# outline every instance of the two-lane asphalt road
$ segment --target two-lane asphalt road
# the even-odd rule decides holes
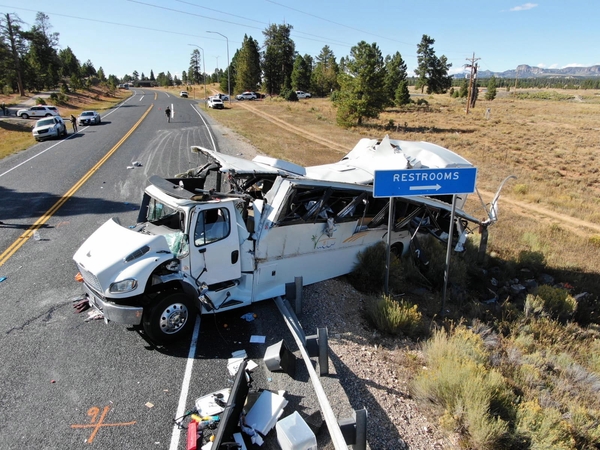
[[[83,128],[64,139],[40,143],[25,151],[0,161],[0,306],[0,448],[79,449],[185,449],[185,434],[180,435],[173,425],[174,416],[193,399],[209,392],[227,387],[226,362],[231,351],[230,346],[249,333],[250,324],[228,329],[223,328],[223,321],[239,321],[239,315],[211,319],[202,329],[199,344],[184,342],[170,348],[155,348],[134,329],[98,321],[86,322],[87,312],[76,315],[72,299],[81,293],[80,285],[74,281],[76,269],[71,257],[81,243],[101,224],[114,215],[123,223],[135,223],[137,206],[150,175],[174,175],[203,163],[190,150],[191,145],[219,148],[196,101],[175,97],[164,92],[136,89],[132,97],[103,115],[101,124]],[[167,105],[175,112],[169,124],[164,111]],[[252,357],[261,357],[260,350],[248,349]],[[228,147],[219,151],[236,151]]]

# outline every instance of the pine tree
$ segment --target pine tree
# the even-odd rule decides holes
[[[309,54],[304,56],[299,55],[295,58],[292,74],[292,89],[295,90],[310,91],[312,71],[312,58]]]
[[[258,42],[245,34],[241,49],[234,55],[235,67],[235,80],[234,84],[235,88],[234,92],[253,91],[257,90],[261,80],[260,55],[258,49]]]
[[[452,86],[452,77],[448,75],[448,71],[452,64],[448,63],[446,56],[436,57],[433,47],[435,40],[424,34],[421,41],[417,47],[417,56],[418,66],[415,72],[418,78],[415,86],[422,91],[427,87],[427,93],[444,93]]]
[[[263,74],[265,87],[268,93],[272,95],[279,94],[283,88],[291,89],[291,76],[293,69],[295,54],[295,44],[290,36],[293,26],[288,24],[280,25],[272,24],[263,33],[265,40],[264,46],[265,50],[263,60]]]
[[[375,43],[369,45],[364,41],[360,41],[357,46],[352,47],[350,54],[345,60],[345,71],[339,75],[340,93],[336,98],[335,103],[337,107],[337,123],[343,126],[361,125],[364,118],[377,118],[388,101],[385,90],[385,81],[386,72],[383,58],[381,52]]]
[[[388,101],[387,106],[406,104],[410,100],[405,98],[405,95],[408,91],[406,80],[407,78],[407,67],[399,52],[397,52],[391,57],[386,55],[385,62],[386,71],[385,84],[385,90]],[[400,100],[406,103],[397,103],[396,95],[398,90],[403,82],[406,89],[406,93],[401,91]]]
[[[487,87],[487,91],[485,95],[485,99],[491,101],[495,99],[497,94],[496,81],[496,80],[495,76],[493,76],[488,80]]]
[[[326,96],[331,94],[335,90],[339,88],[337,78],[339,71],[339,67],[336,61],[335,56],[328,46],[324,46],[320,53],[316,58],[316,64],[312,72],[311,87],[311,92],[317,96]]]

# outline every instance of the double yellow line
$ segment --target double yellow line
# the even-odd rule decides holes
[[[0,255],[0,267],[17,251],[21,248],[34,233],[37,230],[43,226],[64,204],[67,200],[73,196],[76,192],[118,149],[138,127],[149,113],[154,106],[152,104],[138,121],[119,141],[114,147],[110,150],[72,187],[41,217],[28,229],[22,234]]]

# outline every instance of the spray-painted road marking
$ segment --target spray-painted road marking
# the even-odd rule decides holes
[[[127,426],[134,425],[136,421],[129,422],[113,423],[104,423],[105,418],[110,409],[110,406],[105,406],[99,418],[97,417],[100,412],[100,408],[96,407],[92,407],[88,410],[87,414],[90,418],[90,424],[75,424],[71,425],[71,428],[78,429],[85,429],[89,428],[93,429],[91,434],[87,441],[87,443],[91,444],[95,438],[100,428],[103,427]]]

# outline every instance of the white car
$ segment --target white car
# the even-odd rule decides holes
[[[101,122],[101,118],[99,114],[95,111],[83,111],[77,118],[77,124],[80,125],[85,125],[100,124]]]
[[[304,99],[313,97],[309,94],[311,93],[298,90],[297,92],[296,90],[296,94],[298,98],[299,99]]]
[[[23,109],[18,110],[16,114],[20,118],[27,119],[31,117],[42,117],[59,116],[59,112],[56,106],[44,106],[40,105],[38,106],[33,106],[29,108]]]
[[[245,100],[253,100],[257,98],[256,94],[252,92],[247,91],[240,94],[236,96],[236,97],[238,101]]]
[[[56,138],[67,135],[66,125],[63,120],[60,116],[55,116],[53,117],[48,117],[37,121],[32,131],[33,136],[36,141],[41,141],[45,139]]]
[[[187,98],[188,98],[188,92],[184,90],[185,91],[180,91],[180,97]]]
[[[224,109],[224,105],[223,101],[219,98],[215,96],[209,98],[207,103],[209,108],[218,109]]]
[[[226,94],[219,93],[213,96],[214,97],[221,99],[223,102],[228,101],[229,101],[229,96]]]

